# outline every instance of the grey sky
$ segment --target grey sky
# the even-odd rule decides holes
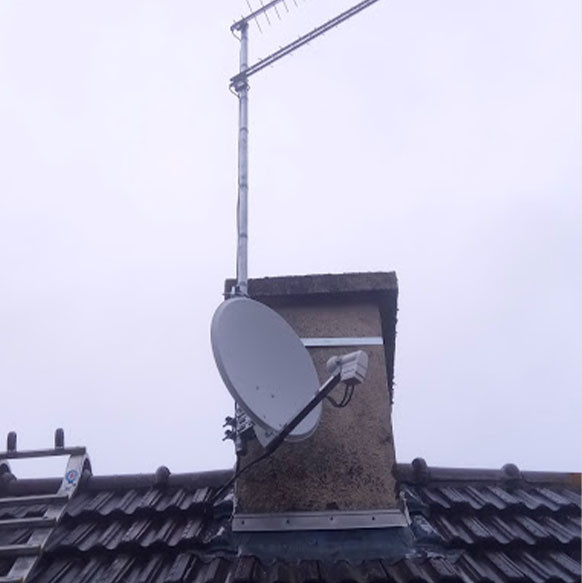
[[[400,462],[422,454],[433,465],[499,467],[508,460],[528,469],[580,469],[582,314],[580,156],[580,4],[577,0],[383,1],[251,80],[250,276],[359,271],[397,271],[400,286],[395,405],[396,449]],[[232,20],[247,10],[243,0],[216,2],[126,0],[94,3],[2,0],[0,12],[0,431],[18,430],[20,447],[48,446],[55,426],[65,426],[69,443],[87,444],[96,474],[149,471],[164,463],[174,472],[228,467],[234,460],[231,443],[221,443],[222,421],[233,407],[212,363],[208,323],[221,298],[223,280],[235,271],[236,101],[227,88],[229,77],[237,71],[238,45],[228,30]],[[260,34],[251,29],[252,58],[260,57],[352,4],[343,0],[306,0]]]

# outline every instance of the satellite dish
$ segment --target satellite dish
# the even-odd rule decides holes
[[[211,340],[214,357],[221,376],[227,388],[235,400],[256,424],[268,433],[279,433],[290,420],[312,399],[319,389],[319,379],[311,358],[299,337],[284,319],[265,305],[245,297],[237,296],[223,302],[215,312],[211,326]],[[315,430],[320,420],[322,407],[320,403],[288,436],[288,441],[298,441],[308,438]]]

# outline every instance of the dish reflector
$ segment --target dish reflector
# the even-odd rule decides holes
[[[263,304],[245,297],[234,297],[223,302],[215,312],[211,326],[211,340],[214,357],[222,379],[235,400],[256,424],[268,431],[279,432],[307,403],[319,390],[318,376],[311,358],[299,337],[282,317]],[[315,430],[319,422],[322,408],[320,403],[289,435],[289,441],[298,441],[309,437]]]

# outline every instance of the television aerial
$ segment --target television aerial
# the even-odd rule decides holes
[[[248,289],[248,139],[249,135],[248,118],[248,108],[249,78],[269,66],[320,36],[379,1],[380,0],[364,0],[343,12],[264,58],[249,66],[248,61],[249,31],[249,23],[255,21],[260,30],[258,18],[263,15],[270,25],[269,12],[274,11],[279,15],[277,8],[280,3],[287,8],[286,0],[273,0],[265,4],[260,0],[261,7],[253,11],[249,0],[247,0],[251,13],[237,21],[230,27],[233,34],[238,35],[240,41],[239,72],[230,79],[230,89],[237,95],[239,102],[238,145],[238,193],[237,216],[237,252],[236,267],[237,281],[232,293],[236,295],[248,295]]]
[[[286,0],[271,0],[254,11],[247,0],[251,13],[232,24],[231,30],[240,40],[240,71],[230,79],[230,89],[237,95],[239,103],[238,148],[238,184],[236,282],[228,297],[216,310],[211,325],[211,340],[214,357],[221,377],[236,403],[236,418],[227,418],[227,436],[235,441],[238,453],[244,451],[246,437],[252,432],[265,449],[264,453],[237,473],[225,488],[239,475],[269,455],[285,441],[298,441],[308,438],[315,431],[320,420],[323,400],[327,398],[336,406],[343,407],[350,402],[354,386],[363,381],[367,372],[368,356],[363,350],[332,358],[326,363],[330,377],[320,386],[314,364],[302,341],[284,319],[265,305],[248,297],[248,102],[249,78],[370,6],[379,0],[364,0],[250,66],[248,60],[249,23],[255,21],[259,28],[258,16],[264,16],[270,24],[269,13],[272,9],[279,15],[277,8],[281,3],[287,9]],[[344,398],[337,404],[328,395],[341,381],[347,386]]]

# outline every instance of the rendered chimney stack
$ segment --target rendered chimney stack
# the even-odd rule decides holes
[[[324,365],[331,356],[363,349],[369,354],[369,368],[365,382],[355,388],[353,399],[347,407],[339,409],[325,401],[319,427],[311,437],[299,443],[285,443],[270,457],[241,476],[235,484],[237,513],[268,514],[338,510],[353,511],[397,508],[398,504],[392,471],[395,461],[391,416],[391,402],[397,298],[397,281],[394,273],[361,273],[353,274],[266,278],[249,281],[249,295],[274,309],[290,324],[302,339],[345,339],[345,346],[320,346],[308,348],[322,382],[329,377]],[[238,458],[239,467],[244,467],[264,451],[254,439],[249,445],[247,454]],[[341,399],[344,390],[342,384],[331,393],[336,400]],[[230,289],[231,281],[225,284]]]

